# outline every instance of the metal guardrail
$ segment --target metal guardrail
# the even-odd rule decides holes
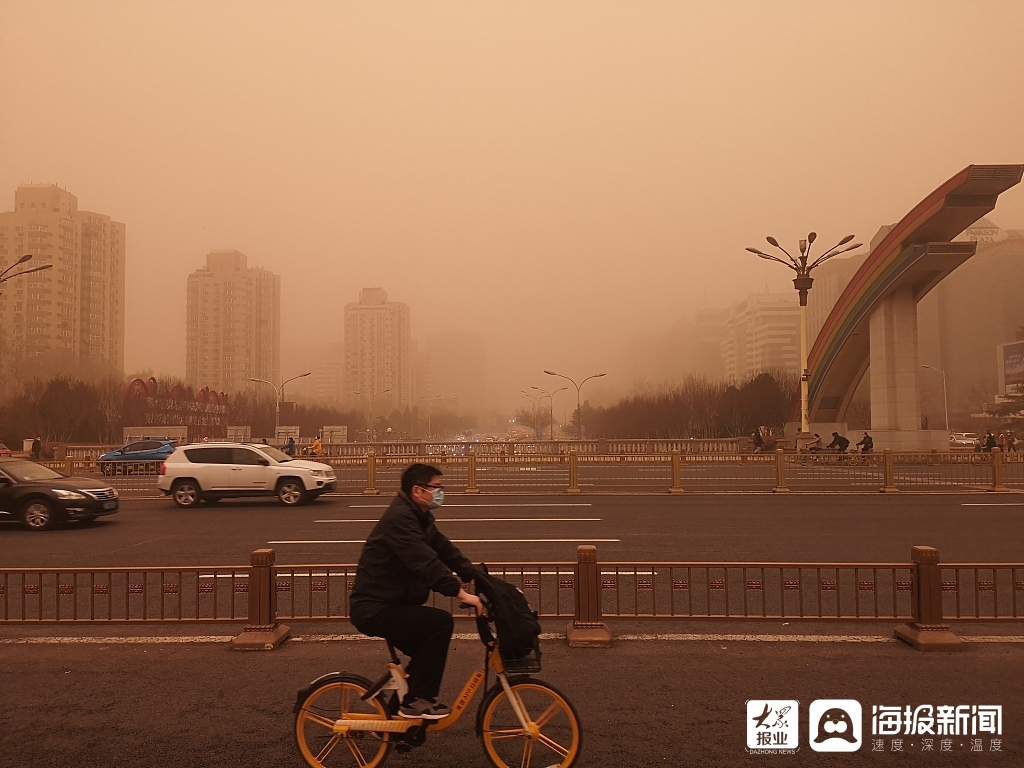
[[[29,569],[0,569],[0,621],[24,623],[121,623],[210,622],[239,621],[247,618],[247,597],[250,568],[237,566],[195,568],[154,568],[150,567],[89,569],[59,568]]]
[[[690,454],[674,451],[664,453],[479,455],[473,450],[463,455],[378,455],[372,452],[363,455],[309,457],[334,467],[338,476],[337,492],[372,495],[397,491],[400,471],[415,460],[441,466],[448,486],[454,490],[462,488],[469,493],[654,493],[696,491],[852,491],[873,492],[1024,489],[1024,453],[895,453],[887,451],[872,454],[786,453],[780,450],[773,453]],[[161,462],[127,462],[109,466],[101,478],[120,491],[155,492]],[[100,467],[91,460],[68,459],[41,463],[67,475],[101,475]]]
[[[942,621],[1024,621],[1024,563],[940,563],[937,549],[914,546],[908,563],[598,562],[596,547],[579,546],[576,562],[497,563],[488,566],[490,572],[513,583],[525,593],[542,618],[571,618],[570,645],[577,631],[588,634],[584,645],[611,641],[604,619],[876,621],[905,620],[896,633],[926,651],[937,637],[940,650],[955,650],[959,641]],[[245,632],[275,634],[278,644],[289,632],[280,622],[348,620],[348,601],[356,571],[355,564],[276,565],[274,550],[255,550],[249,567],[71,569],[0,569],[0,624],[121,624],[247,622]],[[434,596],[432,604],[463,617],[452,599]]]

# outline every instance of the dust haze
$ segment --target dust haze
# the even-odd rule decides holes
[[[56,183],[77,195],[83,206],[127,224],[125,372],[185,373],[185,280],[213,249],[236,249],[282,277],[282,377],[315,367],[343,338],[343,306],[373,285],[412,307],[412,334],[422,354],[432,355],[433,391],[465,402],[519,404],[521,389],[550,386],[549,368],[578,378],[608,372],[587,386],[595,403],[682,375],[694,365],[680,353],[697,309],[731,305],[752,291],[792,291],[788,270],[771,269],[743,250],[770,234],[790,244],[814,229],[828,245],[851,232],[866,244],[881,225],[895,222],[932,189],[968,164],[1023,161],[1024,5],[1017,2],[597,2],[216,2],[82,2],[0,2],[0,195],[8,211],[18,183]],[[1024,190],[1012,189],[989,218],[1004,228],[1024,228]]]

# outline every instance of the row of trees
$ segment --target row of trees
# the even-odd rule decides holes
[[[120,444],[125,427],[145,426],[145,399],[129,394],[126,377],[109,375],[85,380],[70,375],[58,375],[45,379],[30,379],[8,389],[0,399],[0,442],[19,448],[23,439],[38,436],[45,442]],[[433,435],[449,435],[474,429],[476,420],[447,409],[437,409],[429,416],[416,408],[405,408],[383,415],[374,415],[374,434],[378,440],[392,437],[426,437],[428,426]],[[314,436],[322,427],[330,425],[348,426],[350,440],[366,439],[368,413],[360,409],[342,409],[319,405],[296,404],[293,410],[281,412],[281,424],[299,427],[302,436]],[[254,437],[273,436],[275,419],[275,401],[272,393],[259,390],[237,392],[228,398],[227,425],[250,425]],[[164,377],[148,395],[172,400],[182,392],[191,393],[181,380]],[[159,433],[160,427],[153,427],[154,436]]]
[[[700,375],[692,375],[680,384],[622,399],[612,406],[591,408],[588,403],[583,405],[583,422],[587,437],[624,438],[697,438],[734,437],[750,434],[761,426],[780,434],[785,423],[798,417],[799,381],[794,375],[775,371],[765,371],[752,376],[738,386],[712,380]]]

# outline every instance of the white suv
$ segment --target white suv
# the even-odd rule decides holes
[[[202,443],[180,446],[161,464],[158,487],[166,495],[170,495],[179,507],[193,507],[201,501],[214,503],[225,497],[275,495],[282,504],[292,506],[309,501],[334,488],[337,480],[333,469],[327,464],[294,458],[267,444]]]

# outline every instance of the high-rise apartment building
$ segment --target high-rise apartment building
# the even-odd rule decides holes
[[[799,377],[799,307],[796,291],[789,293],[749,294],[746,300],[731,307],[726,325],[726,335],[721,347],[726,379],[738,383],[750,376],[765,370],[783,370]]]
[[[23,266],[27,268],[52,262],[53,268],[7,282],[0,291],[0,358],[15,366],[20,359],[51,353],[67,357],[69,363],[83,363],[122,372],[124,351],[124,299],[125,225],[101,214],[78,210],[78,197],[51,183],[20,185],[15,192],[15,211],[0,213],[0,273],[27,253],[35,257]]]
[[[344,373],[346,396],[350,398],[383,398],[404,407],[413,405],[413,364],[410,339],[411,329],[410,308],[408,304],[388,301],[386,292],[381,288],[365,288],[360,291],[359,301],[345,304]]]
[[[247,267],[247,256],[237,251],[212,251],[207,256],[207,265],[189,274],[187,285],[186,382],[194,388],[205,387],[231,394],[250,386],[249,378],[265,379],[277,386],[280,382],[280,276],[264,269]]]

